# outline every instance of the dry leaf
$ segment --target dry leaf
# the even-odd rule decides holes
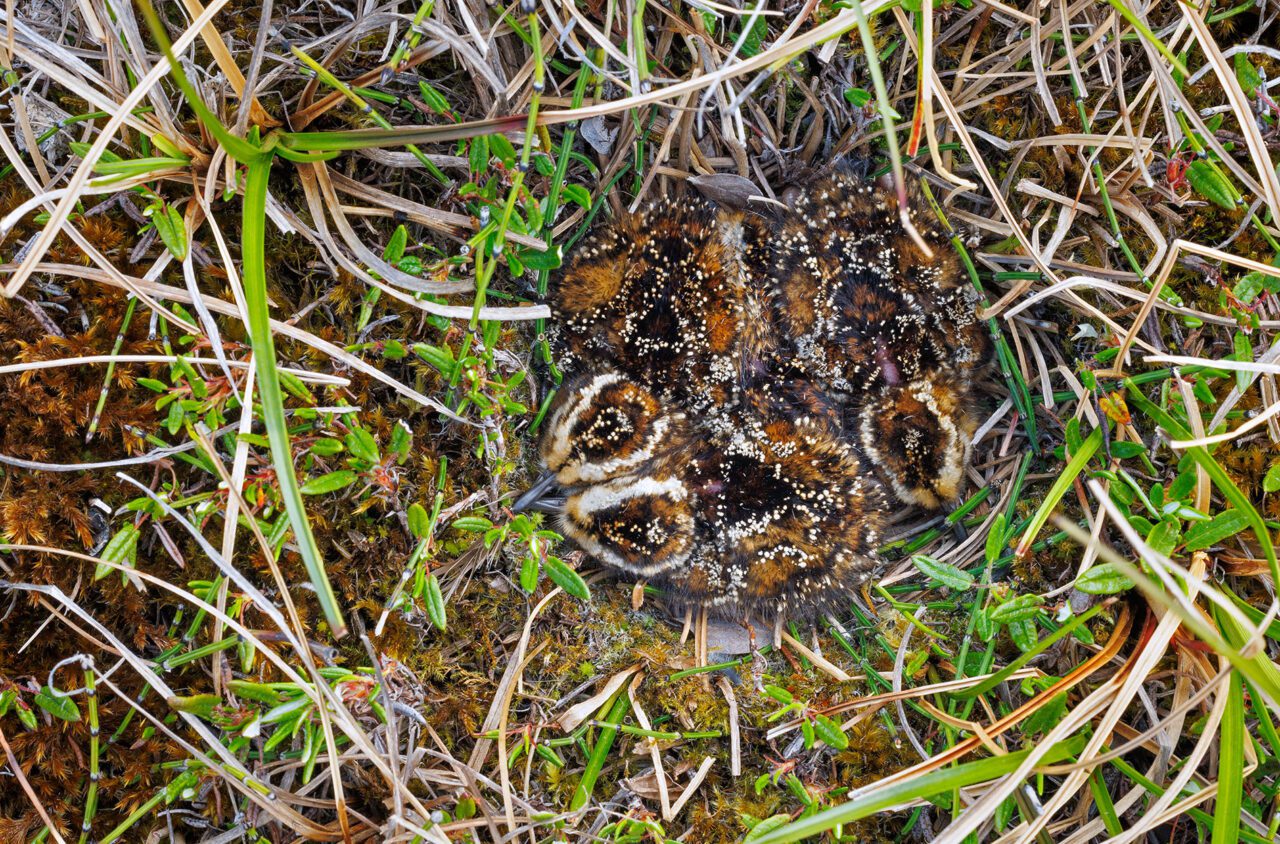
[[[564,731],[570,732],[598,711],[623,685],[632,676],[641,669],[638,664],[613,675],[604,685],[601,690],[591,697],[573,706],[558,718],[557,722]]]
[[[705,197],[728,208],[745,209],[749,206],[752,197],[763,196],[763,192],[750,179],[734,174],[718,174],[692,176],[687,180]]]

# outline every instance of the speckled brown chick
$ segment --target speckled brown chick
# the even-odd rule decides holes
[[[857,455],[826,416],[795,415],[795,405],[780,405],[748,391],[742,406],[718,419],[720,426],[691,459],[685,471],[686,485],[693,491],[696,545],[686,566],[665,578],[679,600],[711,607],[732,617],[808,615],[845,608],[855,588],[884,568],[875,551],[887,499],[880,482],[864,471]]]
[[[550,293],[555,325],[552,342],[558,364],[570,374],[593,365],[609,365],[675,401],[689,414],[716,411],[735,405],[740,397],[740,373],[755,366],[767,346],[764,292],[758,274],[767,261],[769,234],[760,216],[718,207],[702,198],[688,197],[677,200],[662,200],[641,211],[598,229],[574,251]]]
[[[969,442],[976,425],[974,379],[990,358],[989,337],[976,315],[977,298],[942,230],[911,209],[912,220],[934,253],[928,257],[900,224],[897,195],[839,171],[800,191],[791,211],[783,216],[777,228],[769,274],[778,339],[770,362],[775,371],[796,371],[845,407],[847,436],[854,441],[882,480],[903,500],[934,509],[956,498],[969,456]]]
[[[837,416],[802,384],[747,389],[739,406],[695,423],[633,379],[609,369],[577,377],[561,388],[542,439],[542,460],[566,496],[558,521],[561,531],[601,563],[663,585],[676,602],[708,607],[733,618],[811,613],[835,607],[879,567],[873,552],[886,499],[880,483],[864,472],[853,449],[838,436]],[[790,397],[802,397],[817,414],[810,416]]]
[[[826,389],[845,394],[859,392],[872,382],[899,383],[936,368],[969,373],[986,361],[989,343],[985,327],[976,319],[977,294],[969,284],[959,260],[937,223],[916,211],[917,198],[909,197],[909,215],[934,255],[926,255],[900,223],[897,194],[838,171],[798,192],[791,211],[782,215],[774,235],[770,276],[779,329],[789,342],[780,353]]]

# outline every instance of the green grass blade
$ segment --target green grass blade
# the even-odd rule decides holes
[[[282,145],[295,152],[330,152],[346,150],[395,147],[424,143],[444,143],[485,135],[523,130],[529,115],[518,114],[509,116],[434,126],[407,126],[390,129],[367,129],[276,133]],[[548,121],[542,118],[539,125],[545,125]]]
[[[182,67],[173,54],[167,33],[151,2],[144,0],[138,5],[150,31],[169,63],[171,75],[200,121],[232,158],[242,163],[263,158],[265,154],[250,142],[231,133],[204,103],[196,89],[188,79]]]
[[[1150,43],[1165,59],[1169,61],[1173,68],[1185,78],[1190,75],[1184,64],[1178,58],[1155,34],[1144,22],[1137,17],[1124,0],[1108,0],[1111,6]]]
[[[971,688],[951,693],[952,697],[962,699],[973,698],[993,688],[1052,645],[1069,635],[1103,609],[1105,605],[1100,603],[1082,614],[1073,618],[1048,636],[1041,638],[1034,648],[1025,652],[1007,666],[980,683]]]
[[[626,687],[619,690],[610,704],[606,719],[607,723],[601,727],[601,732],[592,750],[578,786],[571,799],[569,810],[574,812],[586,806],[590,799],[599,776],[619,731],[617,726],[625,715],[629,702]]]
[[[1061,474],[1056,480],[1038,509],[1018,545],[1016,553],[1019,557],[1025,556],[1036,536],[1048,520],[1054,510],[1102,443],[1102,430],[1099,428],[1094,430],[1084,442],[1078,453],[1074,454]]]
[[[861,790],[846,802],[784,826],[761,837],[753,844],[787,844],[825,833],[840,824],[847,824],[913,800],[996,779],[1015,771],[1032,751],[1027,749],[997,757],[980,760],[937,770],[886,786],[873,785]],[[1045,764],[1051,764],[1076,755],[1085,743],[1085,737],[1077,737],[1052,747],[1041,760]]]
[[[1100,770],[1095,770],[1090,774],[1088,782],[1095,805],[1109,835],[1116,836],[1122,834],[1124,830]]]
[[[1246,655],[1240,651],[1240,644],[1249,638],[1231,615],[1215,610],[1216,619],[1223,630],[1222,634],[1198,613],[1189,611],[1166,593],[1164,584],[1135,565],[1105,547],[1100,554],[1132,581],[1153,605],[1171,611],[1179,617],[1187,629],[1219,655],[1225,658],[1272,703],[1280,702],[1280,668],[1264,653]],[[1066,524],[1064,528],[1070,536],[1082,546],[1089,542],[1089,536],[1074,525]]]
[[[1130,780],[1157,797],[1161,796],[1165,793],[1165,789],[1148,779],[1122,759],[1113,759],[1110,764]],[[1275,844],[1274,840],[1262,837],[1246,829],[1240,829],[1240,840],[1252,844]],[[1187,810],[1188,816],[1207,827],[1212,824],[1212,819],[1207,813],[1200,809],[1192,807]]]
[[[1243,696],[1241,679],[1233,673],[1227,678],[1228,686],[1226,708],[1220,725],[1218,779],[1218,789],[1215,806],[1212,834],[1212,844],[1233,844],[1239,840],[1240,816],[1242,801],[1244,758],[1244,742],[1248,740],[1245,734]]]
[[[244,288],[249,332],[253,349],[258,391],[263,410],[263,418],[270,442],[273,462],[286,512],[309,577],[333,635],[338,639],[346,634],[346,625],[326,573],[324,563],[310,527],[294,467],[272,333],[270,327],[265,274],[265,211],[271,160],[265,159],[248,163],[244,190],[242,255]]]

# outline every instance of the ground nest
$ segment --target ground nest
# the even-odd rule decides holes
[[[427,3],[420,5],[69,4],[22,2],[0,13],[0,551],[0,842],[131,841],[1034,841],[1272,841],[1277,831],[1277,538],[1280,534],[1280,273],[1276,14],[1272,5],[923,3]],[[680,605],[657,587],[615,576],[558,536],[552,520],[510,508],[539,470],[535,442],[562,374],[547,342],[547,285],[591,228],[664,196],[764,208],[840,160],[912,193],[945,233],[981,301],[996,360],[981,388],[974,453],[960,502],[938,513],[902,507],[882,535],[883,574],[829,615],[749,628]]]

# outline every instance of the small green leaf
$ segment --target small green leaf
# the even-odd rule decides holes
[[[592,202],[590,192],[585,186],[578,184],[567,184],[562,187],[562,195],[566,201],[573,202],[588,210],[591,208]]]
[[[426,510],[421,504],[415,502],[408,507],[407,518],[409,528],[412,535],[420,539],[424,539],[427,537],[430,525],[430,520]]]
[[[372,464],[378,463],[381,459],[377,444],[372,435],[367,431],[361,428],[354,428],[343,438],[347,448],[353,456],[364,460]]]
[[[991,609],[990,616],[992,621],[1004,624],[1009,624],[1015,621],[1028,619],[1033,617],[1038,613],[1043,602],[1043,598],[1034,594],[1027,594],[1017,596],[1006,602]]]
[[[487,170],[489,159],[489,144],[487,136],[479,136],[471,139],[469,151],[469,162],[471,174],[481,174]]]
[[[1193,471],[1186,471],[1179,474],[1170,485],[1167,496],[1169,500],[1180,500],[1187,499],[1191,494],[1195,488],[1196,482],[1196,473]]]
[[[1234,359],[1241,362],[1253,363],[1253,347],[1250,337],[1242,331],[1236,331],[1233,338],[1234,352]],[[1254,373],[1243,371],[1236,371],[1235,375],[1238,389],[1242,391],[1247,390]]]
[[[175,710],[193,714],[205,720],[211,720],[216,707],[220,706],[223,701],[219,696],[211,694],[198,694],[190,696],[174,696],[168,700],[170,707]]]
[[[1242,304],[1250,305],[1264,289],[1264,274],[1257,271],[1251,271],[1240,278],[1233,289],[1233,294]]]
[[[81,721],[81,714],[74,700],[49,686],[45,685],[33,698],[33,703],[54,717],[64,721],[77,722]]]
[[[755,17],[751,29],[741,43],[740,53],[745,57],[751,57],[759,54],[763,40],[767,37],[768,31],[767,19],[762,15]]]
[[[1126,591],[1134,587],[1134,583],[1117,569],[1112,563],[1096,564],[1081,575],[1075,583],[1075,587],[1081,591],[1090,594],[1114,594]]]
[[[446,630],[447,621],[445,600],[442,593],[439,581],[434,573],[427,577],[424,597],[428,616],[433,624],[441,631]]]
[[[315,495],[329,493],[342,489],[352,484],[358,476],[354,470],[345,469],[328,473],[313,479],[302,485],[301,492],[307,495]]]
[[[790,814],[776,814],[758,822],[748,833],[744,839],[744,844],[751,844],[761,839],[767,834],[784,826],[790,822]]]
[[[185,161],[189,161],[188,156],[173,142],[161,133],[156,132],[150,135],[151,142],[162,152],[168,157]]]
[[[269,684],[234,679],[227,682],[227,689],[238,697],[263,703],[273,706],[281,702],[282,698],[280,691],[275,687]]]
[[[165,425],[166,430],[172,435],[176,434],[182,428],[185,415],[181,402],[175,401],[169,405]]]
[[[552,581],[570,595],[584,601],[590,600],[590,593],[586,583],[577,572],[555,557],[548,555],[545,560],[548,575]]]
[[[101,554],[101,559],[107,563],[122,564],[132,559],[136,551],[136,546],[141,532],[131,523],[127,523],[114,534]],[[98,580],[107,575],[113,570],[111,566],[99,563],[95,571],[94,579]]]
[[[516,157],[516,150],[510,141],[504,135],[498,134],[489,135],[488,138],[491,154],[495,156],[503,162],[504,166],[509,168],[514,165]]]
[[[527,593],[531,594],[535,591],[540,573],[540,566],[538,560],[531,555],[527,555],[522,562],[519,578],[521,588]]]
[[[326,437],[315,440],[310,447],[310,451],[315,454],[321,456],[331,456],[340,452],[344,449],[343,443],[339,439]]]
[[[403,272],[410,275],[421,276],[425,269],[421,259],[413,255],[403,257],[396,262],[395,266]]]
[[[1083,444],[1083,438],[1080,432],[1080,420],[1074,417],[1066,424],[1064,439],[1069,453],[1072,454],[1078,453]]]
[[[388,263],[394,265],[398,263],[404,255],[405,250],[407,246],[408,237],[407,228],[402,224],[396,228],[385,249],[382,257]]]
[[[1115,457],[1121,459],[1126,459],[1138,456],[1146,452],[1145,446],[1139,443],[1124,441],[1118,441],[1111,444],[1111,454]]]
[[[764,693],[779,703],[784,705],[788,705],[794,702],[794,697],[787,689],[771,684],[764,685]]]
[[[850,741],[840,725],[828,716],[821,714],[817,714],[814,719],[814,727],[817,737],[830,747],[838,751],[842,751],[848,748]]]
[[[412,432],[402,418],[393,428],[390,447],[391,453],[397,457],[397,463],[402,464],[407,460],[412,442]]]
[[[436,89],[423,80],[419,80],[418,84],[424,103],[431,109],[440,114],[448,114],[451,110],[450,106],[446,98]]]
[[[525,267],[537,271],[558,269],[563,261],[561,247],[558,245],[543,251],[531,249],[521,250],[519,254],[519,260]]]
[[[914,555],[911,560],[917,568],[932,579],[950,588],[960,591],[965,591],[972,587],[975,581],[971,574],[954,566],[940,561],[928,555]]]
[[[861,109],[871,102],[873,95],[864,88],[846,88],[843,93],[844,98],[855,108]]]
[[[985,548],[985,559],[989,565],[994,565],[1001,555],[1005,546],[1006,518],[1004,513],[999,513],[994,519],[986,539]]]
[[[801,731],[804,741],[804,745],[806,749],[811,749],[814,745],[816,738],[816,733],[812,723],[806,719],[800,722]]]
[[[1247,97],[1253,98],[1258,87],[1263,84],[1263,79],[1250,61],[1247,53],[1237,53],[1233,58],[1234,67],[1238,82]]]
[[[295,375],[283,370],[279,370],[278,373],[281,385],[283,389],[295,397],[305,402],[312,403],[313,399],[311,392],[301,380]]]
[[[151,220],[159,237],[171,254],[180,262],[186,259],[189,249],[184,223],[182,216],[175,208],[162,201],[150,207],[151,215]]]
[[[1146,537],[1147,544],[1157,553],[1168,557],[1178,545],[1181,537],[1181,526],[1179,520],[1172,516],[1166,516],[1152,528]]]
[[[1030,618],[1020,618],[1007,624],[1010,635],[1015,644],[1024,652],[1029,651],[1037,645],[1036,625]]]
[[[1280,491],[1280,462],[1269,468],[1264,477],[1262,484],[1263,488],[1266,493],[1271,493]]]
[[[1211,521],[1195,523],[1186,533],[1184,550],[1190,552],[1201,550],[1217,544],[1246,528],[1250,524],[1246,514],[1235,508],[1231,508],[1218,513]]]
[[[555,752],[554,748],[544,744],[536,744],[534,747],[535,753],[555,768],[562,768],[565,764],[564,760]]]
[[[482,517],[471,516],[458,518],[451,524],[454,529],[470,532],[481,532],[486,531],[493,527],[492,523],[489,519]]]
[[[999,630],[1000,625],[990,619],[990,607],[986,607],[979,611],[975,618],[975,631],[984,642],[990,642]]]
[[[452,372],[455,362],[451,350],[421,343],[413,345],[413,352],[426,362],[443,373],[448,374]]]
[[[1227,210],[1234,210],[1242,198],[1234,185],[1215,163],[1207,159],[1196,159],[1186,168],[1186,178],[1196,192],[1218,206]]]
[[[1024,735],[1031,735],[1047,733],[1051,729],[1058,724],[1066,713],[1067,697],[1066,691],[1053,696],[1053,697],[1028,717],[1021,728]]]

